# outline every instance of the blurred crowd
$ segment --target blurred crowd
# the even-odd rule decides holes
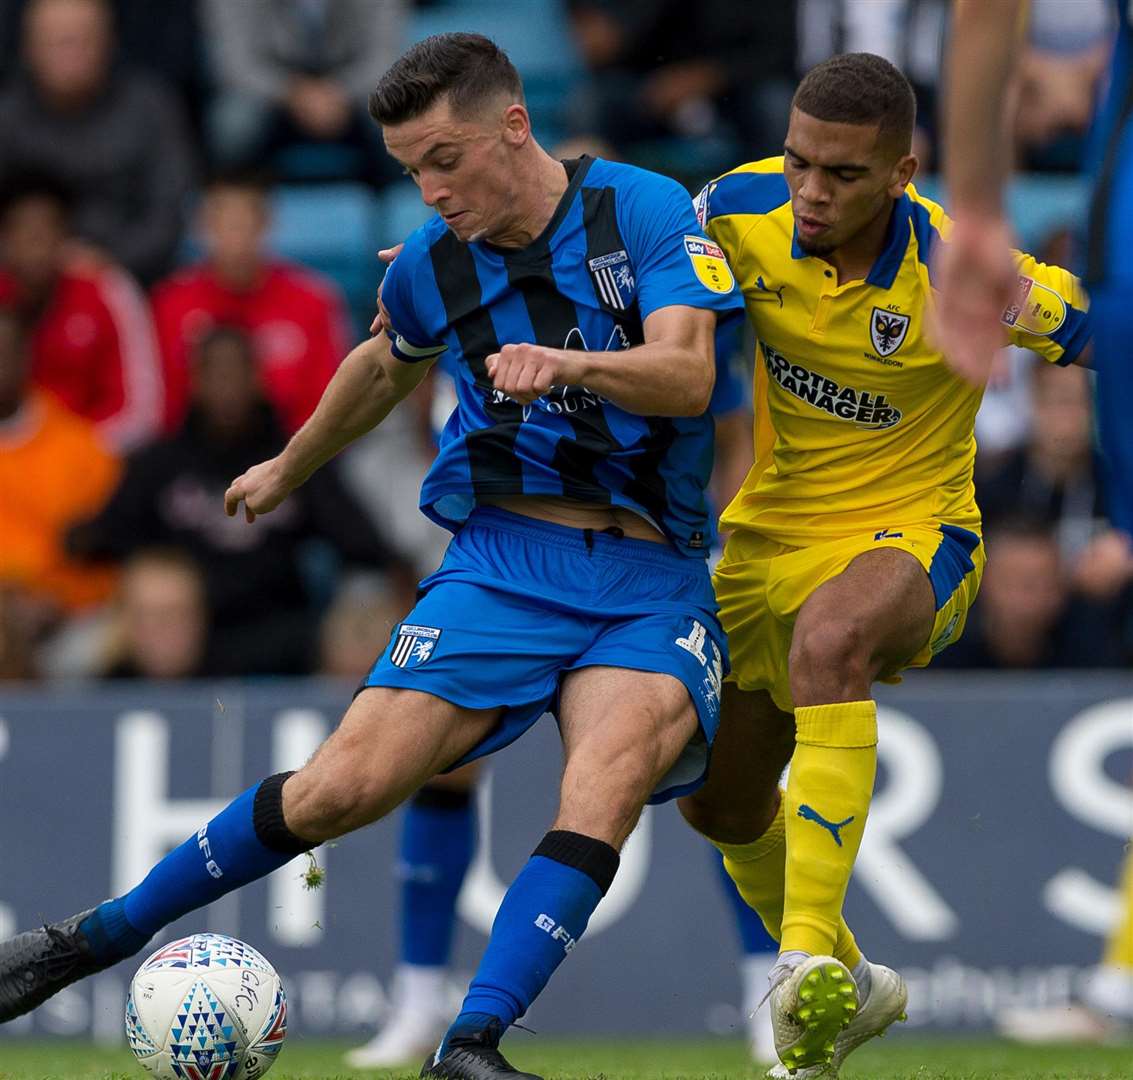
[[[929,171],[940,156],[937,102],[949,0],[700,0],[694,11],[675,0],[431,0],[0,0],[0,678],[229,676],[238,674],[363,673],[443,550],[445,536],[415,511],[416,490],[432,453],[432,404],[448,399],[440,375],[385,426],[319,473],[279,510],[252,525],[224,516],[222,493],[233,476],[278,451],[310,412],[339,361],[369,320],[334,278],[272,250],[272,212],[281,189],[362,185],[377,198],[406,189],[365,109],[375,79],[414,38],[441,29],[519,30],[528,16],[542,29],[520,46],[499,35],[528,79],[536,129],[547,143],[598,149],[680,176],[694,190],[716,172],[779,149],[797,76],[834,51],[883,52],[910,74],[921,104],[916,148]],[[1005,352],[979,423],[978,497],[986,515],[989,567],[966,638],[937,661],[950,666],[1016,668],[1129,664],[1133,656],[1133,559],[1126,539],[1107,527],[1095,466],[1088,372],[1048,368],[1026,353]],[[1078,168],[1112,33],[1108,0],[1034,0],[1012,107],[1016,167],[1052,171]],[[1049,258],[1073,266],[1072,238],[1064,231],[1049,238]]]

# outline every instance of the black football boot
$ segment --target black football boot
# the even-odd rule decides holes
[[[89,910],[56,923],[23,933],[0,943],[0,1023],[12,1020],[34,1009],[59,991],[82,978],[112,965],[116,960],[101,962],[94,959],[88,942],[78,926],[90,914]]]
[[[444,1056],[438,1060],[432,1054],[426,1061],[419,1075],[423,1077],[449,1078],[449,1080],[544,1080],[537,1075],[519,1071],[512,1067],[498,1050],[498,1044],[503,1033],[498,1021],[493,1021],[485,1029],[470,1036],[458,1036],[452,1039]]]

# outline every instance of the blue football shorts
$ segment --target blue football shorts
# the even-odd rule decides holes
[[[698,711],[699,731],[649,801],[661,802],[695,791],[706,775],[710,747],[718,726],[720,683],[730,668],[706,564],[658,543],[560,526],[489,507],[476,509],[451,542],[440,569],[422,582],[419,603],[391,635],[391,641],[361,685],[418,689],[471,709],[505,707],[497,727],[453,768],[508,746],[546,712],[557,713],[561,680],[565,672],[598,665],[671,675],[683,682]]]

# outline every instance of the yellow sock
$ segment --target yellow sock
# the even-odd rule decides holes
[[[770,934],[778,942],[781,938],[781,927],[784,909],[786,846],[784,815],[784,793],[780,791],[779,807],[775,818],[761,837],[747,844],[714,843],[724,857],[724,866],[746,903],[756,911]],[[838,932],[833,954],[851,969],[859,963],[862,957],[852,933],[843,918],[839,918]]]
[[[786,846],[787,850],[781,948],[817,954],[830,954],[838,937],[841,909],[866,820],[876,772],[877,719],[875,702],[871,700],[795,708],[796,742],[784,802]]]
[[[1133,969],[1133,845],[1125,858],[1120,887],[1120,915],[1119,920],[1107,939],[1103,960],[1104,965]]]

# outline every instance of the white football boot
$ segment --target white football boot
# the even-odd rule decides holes
[[[435,1051],[445,1034],[455,1013],[448,969],[405,966],[398,970],[392,1009],[380,1031],[367,1043],[348,1051],[343,1059],[350,1068],[386,1068],[410,1065],[416,1067],[425,1056]]]
[[[906,1020],[907,989],[903,979],[896,971],[882,965],[870,963],[870,986],[868,994],[846,1027],[835,1037],[833,1055],[828,1063],[800,1069],[792,1074],[784,1064],[775,1065],[766,1075],[773,1080],[833,1080],[848,1055],[871,1038],[882,1036],[893,1023]]]
[[[788,1074],[795,1075],[801,1069],[829,1065],[834,1059],[836,1039],[852,1021],[858,1010],[858,992],[850,971],[843,963],[830,956],[811,956],[801,962],[775,984],[768,995],[777,1053]]]

